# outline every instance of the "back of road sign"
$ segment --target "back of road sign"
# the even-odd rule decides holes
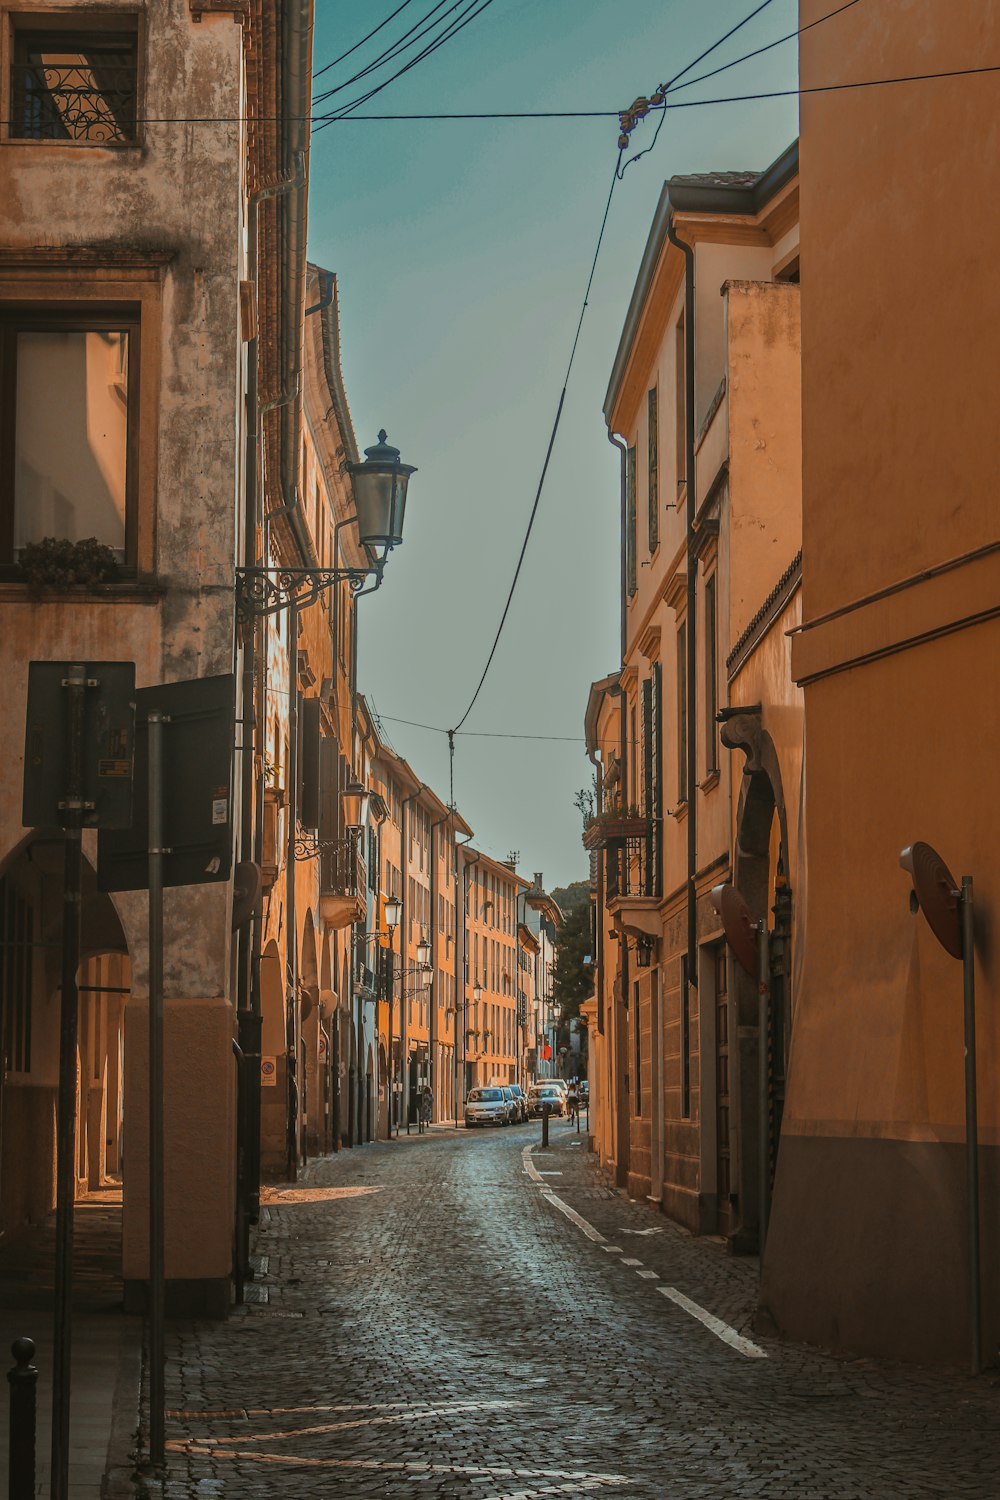
[[[80,752],[83,827],[127,828],[132,820],[132,786],[135,710],[135,665],[131,662],[83,662],[85,681]],[[65,823],[66,780],[68,771],[67,676],[71,662],[33,661],[29,663],[22,820],[25,827],[53,827]]]
[[[98,835],[97,889],[107,892],[145,889],[148,885],[148,780],[147,719],[152,709],[165,715],[162,794],[164,859],[163,878],[165,887],[228,881],[232,865],[232,776],[235,704],[235,677],[229,674],[143,688],[135,694],[137,714],[136,732],[134,818],[129,830]]]

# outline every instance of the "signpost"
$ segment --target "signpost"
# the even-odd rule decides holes
[[[51,1484],[52,1500],[67,1500],[69,1481],[71,1323],[76,1125],[78,1004],[77,971],[79,966],[83,828],[126,827],[131,819],[134,730],[134,663],[30,662],[29,671],[22,819],[24,827],[62,826],[65,836],[58,1105],[57,1110],[56,1227]]]
[[[138,722],[135,815],[128,830],[98,835],[98,888],[107,892],[149,889],[149,1250],[150,1464],[161,1468],[165,1458],[164,1394],[164,1235],[163,1048],[164,1026],[163,961],[163,887],[228,881],[232,865],[232,763],[234,735],[235,677],[230,675],[150,686],[135,693]]]

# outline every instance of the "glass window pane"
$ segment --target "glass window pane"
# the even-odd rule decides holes
[[[15,553],[28,542],[51,536],[75,541],[92,537],[114,549],[121,560],[125,554],[126,476],[128,416],[128,333],[124,331],[52,331],[18,333],[15,450]]]

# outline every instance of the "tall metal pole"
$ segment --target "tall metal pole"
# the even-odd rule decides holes
[[[767,921],[764,917],[758,924],[759,1002],[758,1024],[759,1188],[759,1252],[762,1259],[766,1240],[769,1212],[769,1098],[768,1049],[771,981],[769,943]]]
[[[394,978],[393,971],[393,952],[392,945],[395,929],[389,929],[389,945],[386,951],[386,982],[388,1002],[387,1041],[387,1139],[392,1139],[393,1130],[394,1086],[393,1041]]]
[[[85,664],[70,664],[64,685],[68,693],[66,717],[66,792],[63,809],[65,836],[57,1149],[57,1184],[54,1310],[53,1391],[50,1494],[53,1500],[67,1500],[69,1492],[71,1331],[76,1135],[78,1012],[77,970],[79,965],[81,904],[84,704],[87,685]]]
[[[285,984],[287,1137],[286,1142],[286,1174],[290,1182],[297,1179],[300,1147],[301,1083],[299,1076],[300,1053],[297,954],[298,948],[295,844],[298,816],[299,755],[298,732],[298,604],[293,598],[287,606],[287,680],[289,724],[286,850],[286,894],[285,933],[286,951]]]
[[[164,1405],[164,1162],[163,1117],[164,1086],[163,907],[163,724],[169,720],[160,712],[152,709],[148,715],[148,814],[149,934],[149,1276],[148,1319],[149,1323],[150,1463],[155,1469],[163,1466],[165,1454]]]
[[[967,876],[962,878],[961,900],[964,1011],[967,1199],[969,1254],[969,1293],[971,1333],[971,1374],[978,1374],[982,1367],[981,1274],[980,1265],[980,1200],[978,1158],[978,1132],[975,1001],[973,879]]]

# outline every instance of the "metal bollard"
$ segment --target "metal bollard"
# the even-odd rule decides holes
[[[542,1129],[542,1134],[541,1145],[543,1149],[548,1148],[549,1142],[549,1105],[543,1102],[541,1111]]]
[[[35,1486],[36,1395],[38,1372],[32,1361],[35,1351],[35,1344],[29,1337],[16,1339],[10,1348],[16,1363],[7,1375],[10,1386],[10,1415],[8,1489],[9,1500],[34,1500]]]

